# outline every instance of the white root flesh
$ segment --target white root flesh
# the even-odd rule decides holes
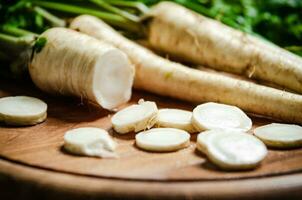
[[[274,123],[259,127],[254,130],[254,134],[265,143],[268,147],[285,148],[291,148],[302,147],[302,127],[297,125],[285,124]]]
[[[133,131],[136,132],[140,132],[138,131],[149,129],[156,123],[158,110],[155,102],[145,101],[139,101],[137,105],[132,105],[121,110],[114,115],[111,119],[112,124],[115,131],[121,134],[123,134],[128,133]]]
[[[134,87],[158,94],[172,97],[200,104],[203,102],[218,102],[236,106],[247,112],[258,114],[279,119],[287,122],[302,123],[302,96],[297,95],[253,83],[203,71],[192,69],[177,63],[171,62],[154,54],[150,51],[127,39],[122,36],[109,26],[97,18],[90,16],[85,15],[75,18],[71,24],[71,28],[92,36],[100,40],[108,42],[114,45],[126,53],[135,65],[136,71]]]
[[[65,133],[64,138],[64,146],[65,150],[72,154],[89,156],[107,158],[115,158],[118,156],[115,152],[116,147],[116,143],[111,138],[107,131],[99,128],[89,127],[79,128],[70,130]]]
[[[152,48],[169,54],[183,60],[200,65],[204,65],[216,69],[244,75],[250,78],[262,80],[266,82],[271,82],[302,94],[302,59],[298,56],[268,42],[229,27],[216,20],[210,19],[194,12],[184,7],[172,2],[161,2],[152,8],[150,13],[145,17],[148,21],[148,40]]]
[[[11,97],[6,97],[0,98],[0,122],[10,125],[20,126],[33,125],[40,123],[46,120],[47,116],[47,104],[45,103],[41,100],[36,98],[24,96],[13,96]]]
[[[200,136],[198,144],[201,151],[206,154],[209,159],[215,164],[222,169],[227,170],[242,170],[251,169],[257,167],[266,156],[267,155],[267,151],[266,147],[262,141],[252,135],[245,133],[241,132],[225,132],[222,130],[211,130],[211,132],[205,133],[209,135]]]
[[[107,109],[112,109],[126,102],[130,99],[134,75],[134,68],[128,59],[125,53],[114,47],[89,36],[77,32],[72,30],[61,28],[52,28],[43,33],[40,37],[45,37],[47,41],[41,52],[35,53],[32,61],[29,67],[29,72],[34,83],[41,89],[46,92],[50,93],[66,95],[73,95],[87,99],[98,104]]]
[[[184,130],[190,133],[193,133],[197,131],[193,128],[192,122],[191,124],[192,112],[184,110],[178,109],[160,109],[157,116],[157,120],[156,125],[157,127],[172,128],[176,128]]]
[[[201,152],[206,155],[207,155],[207,141],[210,136],[210,135],[215,134],[222,134],[235,133],[233,132],[237,133],[237,132],[241,133],[241,131],[239,130],[225,130],[217,129],[213,129],[211,130],[207,130],[202,132],[198,134],[196,144],[196,148]]]
[[[136,140],[136,145],[140,148],[147,151],[162,152],[176,151],[185,148],[189,146],[190,142],[190,134],[183,130],[171,128],[154,128],[149,130],[138,133],[135,138]]]
[[[201,152],[206,155],[207,153],[207,141],[208,137],[212,134],[214,134],[218,132],[218,133],[222,133],[221,132],[220,130],[207,130],[209,131],[204,131],[198,134],[196,144],[196,148]]]
[[[210,102],[211,103],[205,103],[198,106],[193,110],[192,121],[193,125],[197,131],[201,131],[214,129],[231,130],[237,130],[245,132],[251,129],[252,125],[252,120],[241,110],[238,107]]]

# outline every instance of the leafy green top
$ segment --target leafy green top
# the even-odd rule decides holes
[[[302,56],[302,0],[169,0],[180,4],[199,13],[215,19],[235,28],[254,35],[265,38],[282,47]],[[131,18],[137,14],[147,12],[143,5],[151,6],[163,0],[49,0],[45,1],[41,0],[0,0],[0,33],[1,31],[1,25],[16,27],[28,30],[35,33],[40,33],[51,27],[55,24],[60,24],[60,19],[55,16],[50,17],[49,11],[54,12],[61,17],[67,17],[85,13],[90,14],[94,14],[115,26],[128,29],[136,30],[132,23],[127,20],[127,16]]]

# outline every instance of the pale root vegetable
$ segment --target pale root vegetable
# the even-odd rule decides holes
[[[148,20],[148,40],[152,48],[164,52],[181,59],[193,63],[208,66],[220,70],[244,75],[248,77],[274,83],[302,94],[302,58],[291,53],[275,45],[229,27],[216,20],[210,19],[172,2],[161,2],[152,8],[146,19]]]
[[[265,146],[262,141],[252,135],[246,133],[234,132],[225,132],[222,130],[215,130],[208,134],[207,136],[203,137],[203,141],[202,145],[205,145],[201,149],[207,156],[212,162],[222,169],[227,170],[242,170],[251,169],[257,167],[267,154],[267,150]]]
[[[144,130],[149,129],[156,123],[158,110],[155,102],[147,101],[140,100],[137,105],[132,105],[121,110],[112,116],[111,120],[112,124],[115,131],[121,134],[132,132],[132,131],[137,132]]]
[[[207,139],[212,132],[215,134],[217,132],[222,132],[219,130],[206,130],[208,131],[204,131],[198,134],[196,144],[196,148],[201,152],[206,155],[207,153],[207,148],[206,150],[207,143],[206,145]]]
[[[11,97],[6,97],[0,98],[0,122],[10,125],[20,126],[33,125],[40,123],[46,120],[47,114],[47,104],[45,103],[41,100],[36,98],[24,96],[13,96]]]
[[[118,156],[115,152],[116,146],[117,146],[110,136],[107,131],[99,128],[89,127],[79,128],[70,130],[65,133],[64,138],[64,149],[70,153],[80,155],[99,157],[106,158],[114,158]]]
[[[138,133],[135,138],[136,140],[136,145],[140,148],[144,150],[151,151],[160,152],[164,152],[175,151],[188,147],[190,143],[190,134],[183,130],[171,128],[154,128],[149,130]]]
[[[178,109],[160,109],[157,116],[156,126],[159,127],[172,128],[176,128],[184,130],[190,133],[193,133],[197,131],[193,128],[192,122],[191,124],[192,112],[184,110]]]
[[[61,28],[52,28],[43,33],[40,37],[44,37],[47,41],[45,45],[39,53],[35,53],[29,67],[30,76],[37,87],[49,93],[68,95],[73,95],[85,98],[100,105],[104,108],[108,109],[112,109],[126,102],[130,99],[134,75],[134,68],[128,59],[125,53],[114,47],[89,36],[77,32],[72,30]]]
[[[274,123],[256,128],[254,131],[255,136],[262,140],[268,147],[285,148],[291,148],[302,147],[302,127],[297,125],[287,124]]]
[[[126,53],[135,65],[136,69],[134,87],[162,95],[176,98],[196,103],[209,102],[219,102],[236,106],[248,112],[280,119],[284,121],[298,123],[302,124],[302,96],[297,95],[253,83],[203,71],[192,69],[177,63],[171,62],[154,54],[150,51],[127,39],[122,36],[109,26],[100,20],[91,16],[83,15],[74,19],[71,24],[71,28],[92,36],[100,40],[108,42],[116,46]]]
[[[242,110],[235,106],[233,106],[222,104],[210,102],[211,103],[205,103],[198,106],[193,110],[192,121],[193,125],[197,131],[201,131],[214,129],[231,130],[240,130],[244,132],[250,130],[252,127],[252,121]]]
[[[227,130],[217,129],[213,129],[211,130],[207,130],[202,132],[198,134],[196,144],[196,148],[201,152],[206,155],[207,153],[207,143],[208,137],[212,134],[225,134],[237,132],[242,132],[239,130]]]

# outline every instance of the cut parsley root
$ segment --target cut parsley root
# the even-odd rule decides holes
[[[208,131],[204,131],[198,134],[196,144],[196,148],[201,152],[206,155],[207,151],[206,146],[207,138],[208,138],[210,134],[214,134],[218,132],[221,133],[220,130],[206,130]]]
[[[199,151],[200,150],[207,155],[208,158],[216,165],[222,169],[227,170],[244,170],[251,169],[257,167],[260,163],[267,155],[267,150],[265,145],[257,138],[249,134],[241,132],[226,132],[222,130],[210,130],[212,131],[207,131],[205,136],[201,136],[205,133],[201,133],[197,141]]]
[[[245,75],[250,78],[254,78],[268,82],[274,83],[302,94],[302,59],[298,56],[291,53],[275,45],[229,27],[215,20],[207,18],[191,11],[184,7],[171,2],[161,2],[153,7],[146,18],[148,25],[148,41],[153,48],[172,55],[176,57],[192,63],[204,65],[220,70]]]
[[[249,82],[211,73],[189,68],[180,64],[169,61],[156,55],[150,51],[127,39],[122,36],[109,26],[102,21],[94,17],[86,15],[82,15],[74,19],[71,24],[71,28],[92,36],[98,39],[112,44],[126,53],[134,64],[136,68],[134,87],[158,94],[172,97],[196,103],[207,102],[219,102],[236,106],[248,112],[280,119],[289,122],[302,123],[302,96],[297,95],[283,91]]]
[[[84,128],[79,128],[70,130],[65,133],[64,138],[64,147],[66,151],[73,154],[91,156],[106,158],[112,158],[117,157],[116,153],[114,152],[116,148],[116,144],[112,139],[106,130],[100,129],[101,128],[87,127],[82,127]]]
[[[124,134],[132,131],[136,132],[144,130],[149,129],[156,123],[158,110],[157,106],[154,102],[139,100],[138,104],[129,106],[121,110],[114,115],[111,119],[112,124],[115,131],[121,134]]]
[[[0,122],[2,122],[9,125],[19,126],[34,125],[42,122],[46,120],[47,114],[47,104],[45,103],[41,100],[36,98],[24,96],[15,96],[11,97],[6,97],[0,98]]]
[[[190,143],[190,134],[183,130],[171,128],[154,128],[149,130],[138,133],[135,138],[136,140],[136,145],[140,148],[144,150],[151,151],[160,152],[164,152],[175,151],[188,147]]]
[[[157,116],[157,120],[156,125],[157,127],[176,128],[184,130],[190,133],[193,133],[197,131],[193,128],[193,126],[191,122],[192,116],[192,112],[184,110],[178,109],[160,109]]]
[[[88,99],[98,104],[107,109],[112,109],[128,101],[131,96],[131,92],[134,76],[134,70],[125,53],[110,45],[83,34],[64,28],[51,28],[43,33],[39,38],[45,38],[46,42],[40,50],[35,52],[29,67],[30,75],[35,85],[44,91],[50,93],[66,95],[74,95]]]
[[[210,102],[211,103],[205,103],[198,106],[193,110],[192,121],[193,125],[197,131],[201,131],[214,129],[231,130],[238,130],[244,132],[250,130],[252,126],[252,122],[250,118],[241,110],[238,107]]]
[[[242,132],[238,130],[232,130],[228,129],[222,130],[224,129],[210,129],[212,130],[207,130],[202,132],[198,134],[196,144],[196,148],[201,152],[206,155],[207,153],[207,141],[209,137],[213,134],[226,134],[234,132]]]
[[[254,130],[254,134],[265,143],[268,147],[285,148],[289,148],[302,147],[302,127],[297,125],[285,124],[274,123],[259,127]]]

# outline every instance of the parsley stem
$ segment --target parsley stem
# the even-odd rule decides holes
[[[149,9],[144,3],[138,2],[127,1],[121,0],[106,0],[106,2],[110,4],[115,6],[122,7],[134,8],[136,9],[143,14],[147,13],[148,11],[149,13]]]
[[[66,26],[66,22],[63,20],[57,17],[46,10],[38,6],[34,6],[33,9],[36,13],[40,15],[50,22],[53,26],[58,27],[64,27]]]
[[[29,36],[17,37],[13,36],[2,33],[0,33],[0,51],[5,52],[12,55],[16,55],[26,49],[31,48],[35,40],[35,37],[33,36],[27,35]]]
[[[15,36],[28,36],[26,35],[38,36],[38,34],[34,33],[24,29],[18,28],[14,26],[8,25],[4,25],[1,27],[1,31],[2,31],[8,34]]]
[[[108,11],[119,15],[124,17],[129,20],[134,22],[138,22],[139,21],[139,17],[130,13],[128,13],[128,12],[115,7],[102,0],[91,0],[89,1],[104,9]]]
[[[86,14],[95,16],[114,26],[115,26],[131,31],[136,32],[140,30],[140,27],[138,23],[135,23],[119,15],[101,11],[89,8],[81,7],[68,4],[59,3],[53,2],[37,1],[32,2],[36,5],[46,8],[58,11],[77,15],[82,14]]]

